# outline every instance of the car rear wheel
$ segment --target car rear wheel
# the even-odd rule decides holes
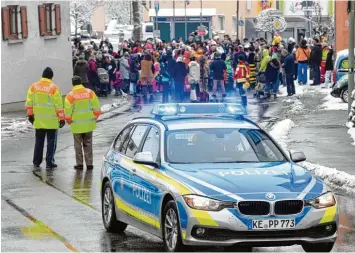
[[[348,95],[348,89],[344,90],[343,90],[341,94],[341,99],[346,103],[348,103],[348,97],[349,93]]]
[[[162,221],[163,239],[165,250],[169,252],[181,252],[185,250],[186,250],[186,246],[182,244],[182,240],[180,226],[177,209],[175,202],[175,201],[172,200],[168,202],[164,208],[163,216]]]
[[[114,196],[109,182],[106,182],[103,189],[102,204],[102,217],[105,228],[108,232],[116,233],[120,233],[124,232],[127,227],[127,224],[119,221],[117,219],[115,211],[115,205]]]
[[[330,242],[326,243],[318,243],[310,244],[312,243],[307,244],[303,244],[302,246],[305,252],[329,252],[331,251],[333,247],[335,242]]]

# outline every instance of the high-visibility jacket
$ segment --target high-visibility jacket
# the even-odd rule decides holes
[[[72,91],[67,94],[65,100],[64,106],[65,118],[69,125],[72,133],[87,133],[92,131],[96,129],[96,121],[100,115],[101,111],[99,101],[95,93],[91,90],[86,88],[82,85],[77,85],[73,87]]]
[[[27,93],[27,97],[25,107],[29,116],[34,115],[35,120],[34,123],[34,128],[39,129],[59,129],[59,120],[64,120],[63,99],[60,91],[56,85],[50,79],[42,78],[40,81],[31,85]]]
[[[238,83],[243,83],[247,81],[249,79],[250,75],[250,69],[248,65],[245,62],[241,61],[240,61],[237,66],[236,71],[235,69],[234,80]]]

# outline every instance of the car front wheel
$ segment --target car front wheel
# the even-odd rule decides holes
[[[341,99],[346,103],[348,103],[348,96],[349,94],[348,89],[346,89],[342,91],[341,95]]]
[[[105,228],[108,232],[119,233],[120,233],[124,232],[128,225],[124,223],[117,220],[116,214],[115,211],[115,207],[114,196],[109,182],[106,182],[103,189],[102,204],[102,217]]]
[[[186,250],[186,247],[183,245],[182,240],[178,215],[177,208],[175,202],[171,199],[166,205],[164,209],[162,223],[163,235],[163,239],[165,250],[169,252],[180,252]]]
[[[327,242],[329,243],[325,243],[303,244],[302,246],[305,252],[329,252],[331,251],[333,247],[335,242]]]

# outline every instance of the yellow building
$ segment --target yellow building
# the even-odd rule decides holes
[[[201,4],[202,6],[202,15],[205,19],[204,22],[210,21],[209,33],[211,31],[215,32],[222,37],[226,34],[230,35],[234,39],[236,38],[237,30],[237,20],[236,16],[237,10],[237,1],[225,0],[201,0],[190,0],[187,6],[187,14],[188,22],[199,22],[199,18],[201,11]],[[263,5],[270,7],[272,7],[273,1],[239,0],[239,18],[240,22],[239,31],[239,38],[243,38],[246,34],[245,28],[248,21],[252,22],[252,20],[261,10]],[[172,17],[174,16],[173,5],[173,0],[159,0],[159,5],[160,9],[158,13],[158,21],[163,20],[168,22],[172,22]],[[175,29],[180,29],[185,25],[184,21],[185,13],[185,0],[175,0],[175,16],[178,23],[184,23]],[[143,12],[143,21],[153,21],[155,16],[154,1],[147,1],[146,7]],[[175,35],[180,35],[186,33],[175,31]],[[177,37],[172,34],[170,35],[173,37]],[[211,32],[207,36],[211,36]]]

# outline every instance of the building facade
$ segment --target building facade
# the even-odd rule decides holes
[[[215,32],[218,36],[222,37],[227,34],[234,39],[236,38],[237,30],[239,28],[239,37],[242,38],[246,35],[245,27],[246,19],[252,18],[256,16],[259,10],[259,1],[249,0],[239,0],[239,27],[237,25],[237,1],[223,0],[218,1],[202,0],[190,0],[187,6],[187,15],[189,23],[200,22],[195,18],[199,18],[202,6],[203,25],[210,23],[210,30]],[[176,28],[175,29],[175,38],[185,33],[177,31],[185,28],[184,27],[185,0],[175,0],[175,16],[178,20],[177,23],[183,23]],[[167,18],[171,18],[173,15],[173,0],[160,0],[159,5],[160,9],[157,16],[162,19]],[[143,21],[152,21],[155,16],[154,1],[149,1],[151,2],[143,12]]]
[[[20,110],[24,110],[24,103],[29,86],[40,79],[43,71],[45,67],[51,67],[54,72],[54,76],[53,81],[59,88],[64,96],[71,88],[71,78],[73,74],[71,45],[70,36],[70,26],[69,1],[51,1],[51,3],[40,1],[1,1],[2,15],[1,67],[2,71],[1,80],[1,98],[2,112]]]
[[[335,20],[336,34],[335,47],[337,52],[346,49],[348,49],[349,45],[349,16],[347,8],[348,8],[348,4],[347,1],[336,1],[335,6]]]

